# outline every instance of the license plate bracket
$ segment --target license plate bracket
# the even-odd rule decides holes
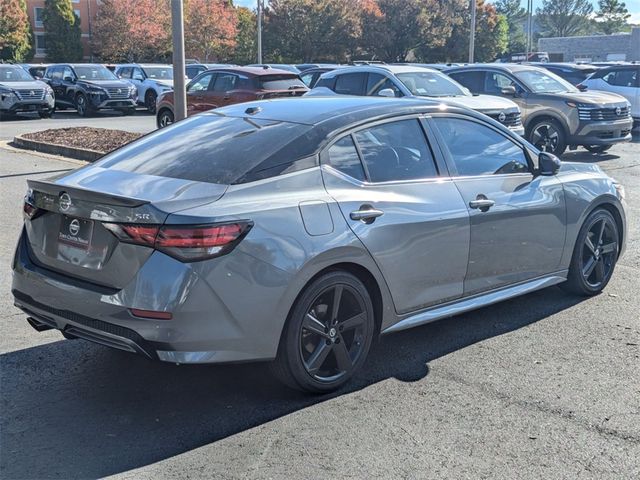
[[[60,230],[58,236],[58,243],[61,244],[71,246],[78,249],[87,251],[90,247],[93,234],[94,221],[67,216],[63,216],[60,226]]]

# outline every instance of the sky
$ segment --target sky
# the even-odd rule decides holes
[[[625,0],[626,5],[629,12],[632,16],[630,20],[632,24],[633,23],[640,24],[640,0]],[[234,0],[234,4],[242,6],[246,6],[250,8],[255,8],[258,0]],[[534,0],[534,10],[542,5],[542,0]],[[598,7],[597,0],[591,0],[594,7],[594,11],[596,11]],[[526,7],[526,0],[522,2],[524,7]],[[489,2],[492,0],[488,0]]]

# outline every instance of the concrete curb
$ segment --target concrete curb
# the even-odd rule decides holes
[[[89,149],[85,149],[54,144],[26,139],[19,135],[14,137],[11,145],[18,148],[40,152],[55,155],[63,156],[69,158],[91,162],[95,161],[105,155],[105,153]]]

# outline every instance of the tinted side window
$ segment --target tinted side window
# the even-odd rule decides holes
[[[380,74],[376,73],[369,73],[367,81],[366,95],[371,96],[377,96],[380,91],[384,89],[389,89],[393,90],[396,97],[400,97],[400,91],[391,80],[384,76]]]
[[[132,68],[130,67],[124,67],[120,69],[119,68],[118,73],[119,77],[125,79],[129,79],[131,78]]]
[[[320,77],[317,82],[313,88],[318,87],[323,87],[328,88],[332,90],[334,89],[335,81],[335,77],[326,78]]]
[[[614,70],[605,75],[603,78],[606,82],[613,86],[634,87],[637,83],[637,74],[636,70],[630,69],[621,69],[619,70]]]
[[[432,154],[418,120],[412,119],[388,123],[357,132],[354,136],[362,153],[370,181],[379,182],[428,178],[438,175]]]
[[[486,75],[485,87],[484,91],[489,94],[494,94],[498,95],[502,94],[502,89],[509,86],[517,86],[510,78],[503,74],[495,72],[487,72]]]
[[[224,92],[232,90],[235,88],[235,85],[238,78],[237,75],[224,73],[219,73],[216,79],[212,90],[218,92]]]
[[[447,74],[456,81],[464,86],[474,93],[479,93],[483,92],[484,85],[484,81],[485,73],[481,71],[471,71],[467,72],[458,72]]]
[[[487,126],[472,121],[456,118],[434,117],[434,121],[443,138],[445,147],[449,152],[458,174],[464,176],[521,173],[530,172],[523,149],[512,141]]]
[[[357,151],[355,145],[351,136],[347,136],[339,140],[328,149],[328,162],[332,167],[356,179],[363,181],[365,180],[365,174]]]
[[[68,77],[75,78],[75,76],[71,68],[69,67],[64,67],[62,77],[64,79]]]
[[[366,75],[365,73],[349,73],[337,76],[334,91],[339,94],[356,95],[364,95],[364,82]]]

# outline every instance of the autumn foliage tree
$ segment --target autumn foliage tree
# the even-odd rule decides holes
[[[22,62],[26,60],[31,49],[31,39],[28,16],[26,8],[26,4],[24,0],[0,0],[0,59],[16,62]]]
[[[238,18],[234,9],[228,0],[188,0],[185,4],[185,46],[186,56],[196,58],[204,62],[229,58],[235,45]]]
[[[92,27],[92,46],[95,53],[105,62],[150,61],[165,61],[170,58],[171,50],[169,0],[103,0],[99,5],[97,15]]]

